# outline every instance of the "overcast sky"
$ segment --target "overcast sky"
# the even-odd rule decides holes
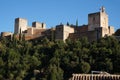
[[[120,28],[120,0],[0,0],[0,32],[13,32],[14,30],[14,22],[15,18],[19,18],[18,17],[22,18],[26,18],[28,21],[28,25],[31,26],[32,22],[37,21],[46,23],[47,27],[48,28],[56,26],[56,25],[61,23],[65,24],[68,22],[72,24],[75,24],[77,19],[78,19],[79,25],[88,24],[88,14],[91,13],[98,12],[101,6],[104,6],[106,9],[106,11],[109,16],[109,25],[111,25],[115,27],[115,29],[116,29]]]

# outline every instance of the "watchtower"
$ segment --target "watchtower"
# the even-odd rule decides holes
[[[88,14],[88,31],[98,30],[98,32],[100,28],[100,32],[102,33],[100,33],[102,38],[103,36],[104,38],[104,36],[109,34],[108,25],[109,27],[108,22],[108,16],[106,12],[105,13],[105,8],[102,6],[100,10],[100,12],[99,12]]]
[[[33,27],[35,28],[46,29],[46,24],[44,23],[37,22],[33,22],[32,24],[32,28]]]
[[[14,31],[15,34],[24,33],[27,29],[27,20],[22,18],[17,18],[16,17],[15,22],[14,28],[15,26]]]
[[[95,28],[102,27],[104,28],[108,28],[108,16],[105,11],[105,8],[102,6],[100,10],[100,12],[99,12],[88,14],[88,30],[91,31],[91,30],[95,30]]]

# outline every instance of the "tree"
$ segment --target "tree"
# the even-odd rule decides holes
[[[50,65],[49,70],[49,74],[48,79],[51,80],[63,80],[63,70],[58,66],[54,65]]]
[[[78,28],[78,18],[76,21],[76,25]]]
[[[55,39],[55,32],[54,28],[51,28],[51,41],[54,41]]]
[[[67,26],[70,26],[69,22],[67,22]]]
[[[80,65],[81,72],[84,73],[88,73],[90,71],[90,67],[89,63],[82,61]]]
[[[114,35],[116,36],[120,36],[120,29],[117,29]]]

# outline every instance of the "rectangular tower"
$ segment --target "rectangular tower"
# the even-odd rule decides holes
[[[27,20],[22,18],[16,18],[15,21],[15,25],[14,32],[15,34],[24,33],[27,29]]]
[[[68,38],[70,34],[70,33],[74,33],[74,28],[66,25],[58,25],[57,27],[56,25],[56,30],[55,39],[57,40],[61,40],[65,41],[67,38],[68,40]]]
[[[101,23],[100,18],[100,12],[96,12],[98,13],[94,13],[88,14],[88,30],[91,31],[95,30],[95,28],[97,28],[101,26],[100,23]]]
[[[32,25],[32,27],[43,29],[46,29],[46,24],[44,23],[37,22],[33,22]]]
[[[103,7],[102,6],[100,12],[94,13],[89,14],[88,17],[88,31],[92,31],[100,29],[102,29],[101,33],[98,33],[102,35],[100,36],[103,37],[106,35],[109,35],[108,22],[108,16],[106,12],[105,13],[105,8]]]
[[[100,12],[99,12],[88,14],[88,29],[89,31],[94,30],[96,30],[94,29],[100,27],[107,28],[108,28],[108,16],[105,11],[105,9],[106,8],[102,7]]]

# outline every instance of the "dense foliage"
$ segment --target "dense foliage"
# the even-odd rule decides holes
[[[20,38],[20,40],[15,39],[14,35],[13,38],[10,40],[3,38],[0,41],[0,80],[8,79],[11,80],[67,80],[71,77],[73,73],[89,73],[93,70],[102,71],[106,71],[110,73],[120,74],[120,44],[118,40],[117,40],[113,37],[109,37],[103,38],[97,41],[89,42],[88,43],[87,38],[84,37],[78,40],[74,41],[70,40],[66,40],[66,42],[60,41],[50,41],[46,38],[42,39],[43,40],[25,41],[24,39]]]

